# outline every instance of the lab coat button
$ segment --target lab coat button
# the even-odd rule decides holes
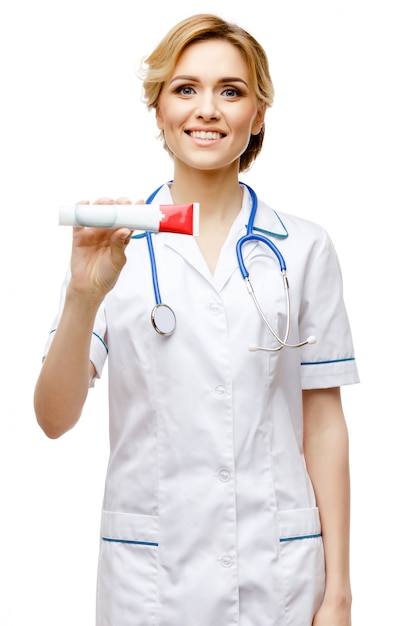
[[[226,391],[224,386],[222,385],[217,385],[215,389],[215,393],[217,397],[221,397],[224,396],[225,392]]]
[[[214,315],[218,315],[220,310],[220,308],[218,304],[214,302],[212,302],[211,304],[210,302],[209,308],[210,312]]]
[[[227,568],[231,567],[233,564],[233,557],[230,555],[223,555],[220,560],[222,567]]]
[[[223,482],[227,482],[229,481],[231,476],[230,471],[226,468],[224,468],[220,470],[218,474],[219,478],[219,480]]]

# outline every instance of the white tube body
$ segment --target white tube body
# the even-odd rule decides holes
[[[59,212],[59,225],[102,228],[116,228],[125,227],[134,230],[141,230],[154,232],[158,232],[160,223],[164,216],[159,206],[155,204],[125,205],[103,205],[99,204],[89,205],[79,204],[77,205],[60,207]]]

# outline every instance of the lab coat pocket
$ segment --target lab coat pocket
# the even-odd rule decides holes
[[[280,587],[282,591],[286,617],[284,622],[286,626],[311,626],[313,617],[322,602],[325,582],[324,554],[321,533],[319,513],[317,508],[279,511],[277,515],[278,538],[279,544],[279,569]]]
[[[102,512],[101,540],[97,592],[97,626],[151,626],[157,623],[158,601],[157,586],[158,564],[158,517],[153,516],[106,511]]]

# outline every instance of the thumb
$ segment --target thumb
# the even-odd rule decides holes
[[[120,231],[120,240],[126,243],[128,243],[134,231],[130,229],[125,228],[121,228]]]

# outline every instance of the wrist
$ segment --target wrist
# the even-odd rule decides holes
[[[66,290],[66,304],[72,308],[76,308],[79,312],[89,313],[95,315],[103,300],[105,295],[94,289],[87,290],[78,288],[71,279]]]
[[[350,610],[352,603],[352,594],[351,589],[349,585],[335,589],[330,588],[326,588],[323,601],[329,606],[333,606],[334,608]]]

